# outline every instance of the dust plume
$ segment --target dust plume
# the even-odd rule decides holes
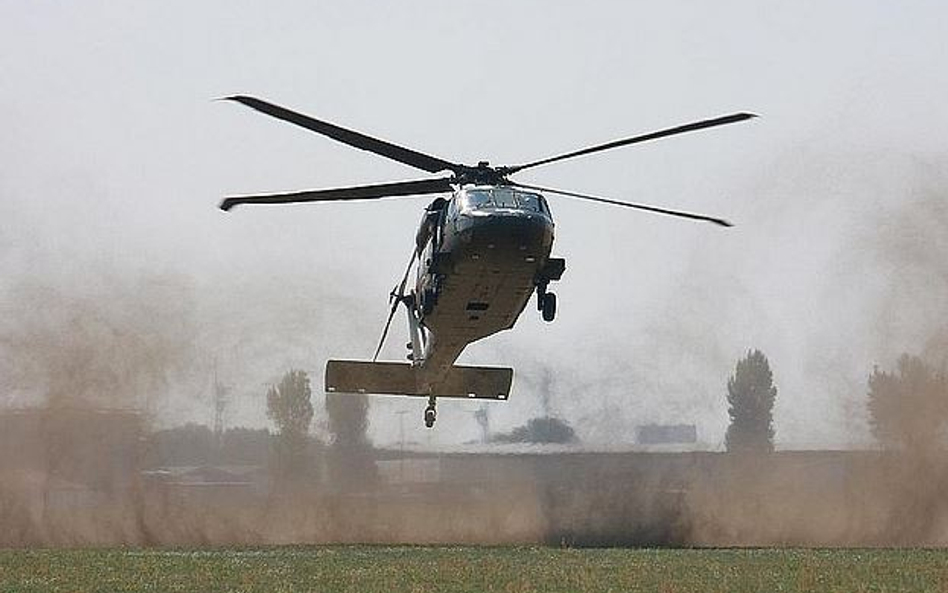
[[[748,249],[772,259],[798,231],[770,226],[717,253],[698,254],[670,298],[664,299],[628,352],[597,349],[593,373],[564,373],[582,363],[544,360],[526,365],[540,411],[561,415],[577,428],[578,443],[545,450],[516,445],[492,445],[473,453],[398,451],[372,446],[364,399],[314,398],[322,441],[312,437],[305,454],[311,470],[288,482],[273,471],[272,436],[265,431],[192,429],[208,442],[202,454],[155,453],[163,426],[192,419],[187,412],[210,408],[204,398],[216,358],[237,402],[263,409],[264,386],[289,365],[315,368],[330,350],[354,348],[355,334],[370,335],[375,325],[356,318],[357,329],[333,324],[333,318],[353,319],[359,306],[313,283],[241,292],[247,302],[227,307],[228,291],[186,276],[113,272],[87,276],[83,282],[19,282],[3,288],[0,327],[0,402],[0,545],[220,545],[303,542],[457,542],[482,543],[543,542],[558,545],[938,545],[948,544],[948,506],[942,500],[948,481],[943,438],[918,447],[879,447],[867,437],[866,392],[873,365],[889,370],[903,351],[915,354],[942,371],[948,358],[948,262],[948,190],[928,178],[898,189],[899,196],[877,196],[852,226],[821,248],[814,279],[801,269],[773,270],[740,257]],[[858,448],[781,450],[765,455],[732,455],[713,450],[684,452],[616,451],[618,444],[627,445],[635,422],[696,421],[713,449],[726,421],[725,382],[737,353],[758,345],[772,358],[779,392],[775,421],[778,435],[801,433],[799,426],[840,417],[837,442],[861,444]],[[839,201],[813,217],[789,207],[778,215],[784,219],[852,215]],[[784,299],[764,288],[785,275],[804,286]],[[838,195],[850,197],[862,187],[856,168]],[[725,256],[733,265],[725,270],[707,265],[706,258]],[[803,211],[818,201],[818,188],[809,188]],[[603,378],[599,383],[582,384],[589,375]],[[297,298],[302,289],[313,302]]]
[[[704,435],[724,434],[724,379],[742,349],[760,346],[772,357],[779,391],[776,414],[777,435],[797,434],[795,448],[813,438],[806,450],[785,450],[767,455],[736,455],[720,453],[644,453],[589,456],[581,463],[563,462],[541,498],[551,540],[578,544],[721,545],[944,545],[948,540],[948,506],[942,500],[948,477],[945,460],[948,395],[943,389],[929,392],[938,403],[921,405],[909,398],[899,404],[905,414],[916,419],[915,433],[933,421],[927,410],[938,410],[939,437],[921,445],[884,448],[869,434],[867,404],[868,381],[874,366],[891,369],[902,352],[916,353],[942,374],[948,359],[948,259],[948,182],[935,166],[897,155],[864,154],[815,159],[811,154],[774,168],[782,174],[754,195],[755,204],[738,242],[728,249],[703,244],[673,293],[647,317],[655,320],[642,337],[630,336],[631,352],[601,354],[615,375],[625,378],[633,419],[696,420]],[[796,261],[777,266],[788,249],[800,255]]]
[[[194,356],[195,321],[192,288],[180,276],[130,278],[122,281],[104,276],[85,289],[70,290],[34,283],[14,285],[3,300],[5,313],[0,324],[0,346],[5,366],[3,390],[7,397],[23,403],[41,403],[46,407],[108,407],[138,410],[149,409],[187,369]]]
[[[2,297],[3,316],[0,326],[0,349],[3,361],[2,384],[6,409],[0,411],[0,440],[0,516],[4,525],[0,545],[95,543],[101,541],[141,541],[144,537],[140,523],[141,498],[136,475],[140,442],[147,432],[151,416],[169,389],[188,374],[194,356],[192,306],[188,284],[177,276],[155,276],[122,280],[103,274],[81,288],[27,282],[10,286]],[[96,508],[95,513],[74,512],[86,508]]]
[[[898,417],[906,437],[902,442],[878,441],[875,450],[826,452],[800,451],[756,458],[729,457],[712,479],[695,480],[689,488],[684,512],[688,522],[687,542],[704,544],[944,545],[948,540],[948,507],[942,495],[948,482],[948,464],[944,459],[948,421],[948,392],[943,381],[925,384],[917,380],[906,383],[908,391],[890,401],[885,413]],[[822,346],[803,370],[811,370],[821,358],[817,378],[824,379],[830,399],[822,401],[822,410],[839,401],[849,402],[851,442],[864,441],[865,423],[852,421],[867,416],[873,366],[891,370],[902,352],[917,353],[943,377],[948,346],[948,261],[943,256],[948,245],[948,182],[915,162],[910,167],[894,169],[906,176],[896,196],[875,197],[877,206],[866,203],[859,231],[839,249],[833,271],[819,289],[821,297],[857,312],[859,316],[839,315],[812,336],[814,345]],[[854,364],[853,353],[867,356]],[[795,397],[784,388],[780,398]],[[850,369],[862,363],[858,376]]]

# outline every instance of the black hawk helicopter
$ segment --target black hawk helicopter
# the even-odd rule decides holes
[[[551,256],[554,233],[553,218],[543,192],[727,226],[731,223],[716,217],[514,182],[510,176],[524,170],[606,150],[751,119],[755,114],[737,113],[626,138],[514,166],[491,166],[486,160],[473,165],[455,163],[394,144],[248,96],[233,96],[224,98],[359,149],[368,151],[432,174],[448,172],[450,176],[359,186],[275,194],[226,197],[219,206],[225,212],[237,205],[366,200],[442,193],[424,209],[407,269],[391,295],[391,308],[372,361],[328,360],[325,370],[326,392],[417,396],[429,399],[423,418],[428,429],[435,425],[437,397],[505,400],[510,394],[513,368],[459,366],[454,363],[468,344],[512,327],[534,294],[544,321],[554,320],[558,303],[548,284],[560,279],[565,269],[565,259]],[[399,304],[406,308],[411,339],[407,363],[377,361]],[[417,270],[414,288],[405,292],[413,267]]]

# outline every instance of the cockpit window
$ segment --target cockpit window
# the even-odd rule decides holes
[[[462,207],[470,209],[491,208],[506,208],[527,210],[542,213],[546,211],[542,197],[537,194],[524,192],[504,187],[488,189],[467,190]]]
[[[467,192],[466,195],[465,205],[470,208],[475,209],[483,207],[492,203],[490,190],[473,190]]]
[[[518,204],[515,196],[515,192],[507,188],[496,188],[492,190],[493,203],[495,207],[504,208],[517,208]]]
[[[539,212],[543,211],[540,200],[538,195],[535,194],[518,192],[517,196],[521,207],[528,210]]]

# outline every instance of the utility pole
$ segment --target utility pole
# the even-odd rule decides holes
[[[553,380],[552,372],[548,368],[544,368],[543,374],[540,385],[540,391],[541,405],[545,416],[549,417],[551,414],[551,402],[550,402]]]
[[[402,486],[405,482],[404,470],[405,454],[405,434],[404,415],[411,412],[408,410],[402,410],[395,413],[399,416],[400,451],[399,464],[399,481]]]
[[[474,412],[474,417],[481,429],[482,437],[481,441],[485,444],[488,442],[489,432],[489,424],[488,407],[485,403],[479,409]]]
[[[217,441],[218,450],[222,447],[223,443],[224,421],[224,413],[229,402],[228,394],[230,390],[220,382],[218,375],[216,362],[215,360],[214,369],[213,400],[214,410],[214,434]]]

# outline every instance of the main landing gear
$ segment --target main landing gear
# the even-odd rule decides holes
[[[537,307],[541,314],[544,321],[551,322],[555,319],[557,302],[556,295],[551,292],[547,292],[545,284],[537,285]]]
[[[548,282],[560,280],[565,270],[565,260],[562,258],[549,258],[536,278],[537,308],[541,313],[544,321],[551,322],[555,319],[556,313],[557,303],[556,294],[547,291]]]
[[[551,322],[555,319],[557,299],[555,293],[548,293],[543,296],[541,307],[542,319],[547,322]]]
[[[424,418],[425,426],[429,429],[433,427],[436,419],[436,399],[434,396],[430,396],[428,401],[428,405],[425,410],[424,414]]]

